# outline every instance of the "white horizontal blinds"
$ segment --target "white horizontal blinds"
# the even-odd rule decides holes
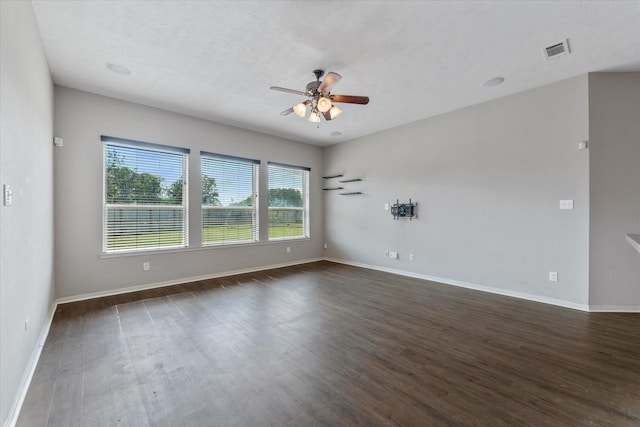
[[[213,245],[254,242],[258,240],[258,215],[257,202],[259,161],[254,160],[201,152],[202,211],[202,242],[206,245]]]
[[[302,238],[309,237],[309,169],[305,168],[274,163],[269,163],[268,167],[269,207],[269,240]]]
[[[187,212],[188,190],[186,180],[188,165],[188,150],[102,136],[104,155],[104,204],[103,251],[107,253],[183,247],[188,247],[188,216]]]

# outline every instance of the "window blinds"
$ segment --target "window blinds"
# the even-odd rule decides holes
[[[259,239],[257,198],[258,190],[258,175],[259,161],[254,160],[202,152],[201,157],[202,215],[202,239],[203,245],[215,245],[237,243],[255,242]]]
[[[309,168],[272,163],[268,163],[268,167],[269,209],[269,240],[301,238],[309,237],[309,196],[308,192]]]
[[[103,252],[107,253],[183,247],[188,246],[188,216],[187,211],[188,187],[185,179],[188,168],[188,150],[160,145],[103,136],[104,159]]]

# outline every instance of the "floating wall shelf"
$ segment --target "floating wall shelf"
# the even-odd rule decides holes
[[[363,180],[359,178],[352,178],[354,179],[348,179],[340,180],[337,182],[341,183],[345,183],[358,182]],[[351,191],[353,192],[348,192],[338,193],[341,195],[358,195],[363,194],[362,192],[358,191]],[[343,174],[334,174],[336,175],[324,176],[323,175],[323,179],[327,179],[340,178],[344,176]],[[343,188],[345,187],[340,186],[339,187],[323,188],[324,191],[341,190],[345,189]]]

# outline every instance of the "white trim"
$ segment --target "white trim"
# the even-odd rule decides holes
[[[134,292],[193,282],[210,279],[254,272],[279,268],[320,261],[324,259],[320,257],[270,265],[222,272],[199,276],[194,276],[167,281],[145,284],[105,291],[101,291],[67,297],[63,297],[56,300],[57,304],[81,301],[89,299],[97,298]]]
[[[591,305],[589,312],[611,312],[632,313],[640,313],[640,306],[626,306],[604,305]]]
[[[289,241],[294,241],[311,240],[310,237],[301,237],[299,238],[290,238],[277,240],[261,241],[251,241],[246,243],[236,242],[231,242],[224,244],[204,244],[203,246],[193,247],[165,248],[142,250],[142,249],[135,251],[111,253],[100,253],[99,257],[103,259],[136,256],[150,256],[160,254],[199,251],[210,250],[219,248],[240,247],[255,246],[276,244]],[[325,258],[317,258],[317,260],[322,260]]]
[[[100,135],[103,146],[102,171],[102,242],[102,252],[106,254],[114,253],[156,249],[189,247],[189,187],[188,183],[189,171],[189,156],[190,150],[177,147],[166,146],[157,144],[111,137]],[[182,203],[178,205],[148,204],[131,204],[107,203],[107,186],[108,152],[109,146],[116,146],[132,150],[157,152],[176,156],[180,156],[182,162],[181,169],[181,177],[183,185],[183,192]],[[182,244],[170,246],[150,246],[136,247],[119,250],[108,250],[109,233],[109,212],[113,209],[150,210],[159,211],[174,210],[183,212],[182,227]],[[126,219],[125,224],[130,221]],[[169,149],[174,151],[165,151]]]
[[[444,284],[456,286],[474,290],[512,297],[547,304],[588,312],[591,308],[587,305],[574,303],[574,302],[514,291],[491,287],[455,280],[439,277],[432,276],[401,270],[360,263],[345,260],[329,258],[325,258],[325,260],[338,263],[386,272],[394,274],[436,282]]]
[[[23,375],[12,405],[4,422],[2,427],[14,427],[16,424],[36,369],[45,343],[48,335],[57,306],[57,302],[55,300],[51,306],[28,362]]]

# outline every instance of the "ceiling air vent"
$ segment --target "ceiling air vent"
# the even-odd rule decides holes
[[[568,43],[568,39],[561,42],[544,48],[543,53],[546,60],[560,56],[570,53],[569,45]]]

